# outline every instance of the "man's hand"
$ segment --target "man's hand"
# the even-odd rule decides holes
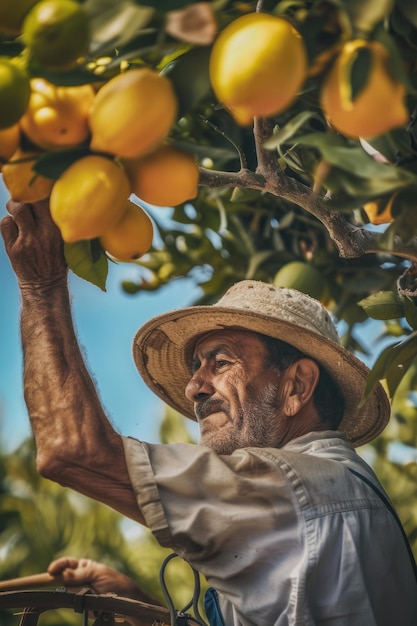
[[[86,558],[78,559],[74,557],[62,557],[52,562],[48,568],[48,573],[54,576],[60,576],[64,585],[74,591],[78,591],[87,586],[91,588],[94,592],[99,594],[112,593],[126,597],[136,597],[137,593],[137,586],[130,578],[103,564]]]
[[[129,577],[99,562],[84,558],[80,559],[69,556],[65,556],[51,562],[48,568],[48,573],[53,576],[59,576],[64,585],[72,590],[77,591],[87,586],[91,588],[94,592],[100,594],[111,593],[160,606],[160,602],[150,596],[145,592]]]
[[[1,221],[1,231],[5,244],[6,250],[18,280],[21,289],[38,289],[47,288],[55,284],[65,282],[67,273],[67,267],[63,250],[63,242],[58,229],[53,222],[50,216],[48,200],[32,203],[18,203],[10,200],[6,205],[10,214]]]
[[[86,587],[99,594],[113,593],[123,597],[129,598],[150,604],[155,606],[161,606],[160,602],[147,594],[138,587],[135,582],[125,575],[101,563],[85,558],[79,559],[69,556],[60,558],[50,563],[48,569],[48,573],[53,576],[59,576],[60,584],[64,584],[70,591],[76,592]],[[140,618],[126,617],[126,621],[133,626],[145,626],[145,622]]]

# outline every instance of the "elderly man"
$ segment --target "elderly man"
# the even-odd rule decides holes
[[[336,626],[411,626],[417,623],[417,588],[409,553],[398,523],[372,471],[353,448],[378,436],[389,420],[389,403],[380,385],[364,405],[359,407],[368,372],[366,366],[341,346],[329,315],[318,302],[298,292],[248,280],[233,286],[215,306],[189,307],[159,316],[141,328],[134,339],[134,358],[144,380],[160,398],[200,424],[200,444],[152,445],[119,435],[108,421],[82,359],[73,328],[66,279],[67,272],[60,237],[50,218],[47,204],[23,205],[8,203],[10,215],[1,222],[3,238],[20,286],[22,300],[21,329],[24,354],[25,397],[36,440],[39,473],[103,502],[151,529],[161,546],[170,547],[204,575],[211,586],[207,604],[211,624],[231,626],[331,625]]]

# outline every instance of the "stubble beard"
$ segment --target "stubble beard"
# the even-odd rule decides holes
[[[214,450],[221,455],[229,455],[238,449],[250,447],[276,447],[277,443],[276,433],[278,432],[282,414],[280,396],[280,385],[275,382],[269,382],[261,392],[257,392],[256,400],[252,401],[241,407],[236,418],[232,419],[230,415],[230,409],[227,402],[212,401],[207,398],[196,411],[197,415],[201,420],[212,411],[222,411],[227,417],[227,424],[222,427],[214,427],[202,435],[199,443]]]

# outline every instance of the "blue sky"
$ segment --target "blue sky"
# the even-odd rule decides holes
[[[70,283],[75,324],[80,343],[90,372],[94,378],[103,404],[112,422],[118,431],[125,435],[132,435],[150,442],[158,441],[158,427],[163,411],[161,403],[142,381],[137,372],[131,354],[132,339],[137,329],[150,318],[160,313],[192,303],[199,292],[191,281],[185,280],[174,281],[160,292],[146,293],[129,296],[122,291],[120,284],[123,279],[135,279],[138,270],[131,264],[111,264],[106,292],[71,274]],[[3,450],[12,450],[31,433],[23,397],[22,378],[22,356],[19,332],[19,295],[15,279],[1,239],[0,246],[0,432]],[[0,219],[6,214],[5,204],[9,195],[0,183]]]

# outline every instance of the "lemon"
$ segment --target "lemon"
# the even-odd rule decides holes
[[[340,132],[349,137],[355,138],[359,137],[368,138],[380,135],[394,128],[402,126],[407,123],[409,116],[404,100],[406,93],[405,86],[392,75],[389,68],[389,52],[380,42],[359,39],[345,43],[323,82],[320,96],[322,109],[332,125]],[[368,50],[371,55],[371,67],[367,84],[362,88],[354,99],[351,98],[351,74],[355,70],[354,65],[355,59],[362,48]]]
[[[64,171],[55,183],[51,193],[50,202],[50,209],[52,218],[60,230],[63,239],[68,243],[85,239],[92,239],[99,236],[120,219],[125,208],[127,198],[130,193],[129,182],[122,168],[114,161],[100,155],[88,155],[77,160]]]
[[[124,164],[126,172],[131,184],[132,191],[141,199],[150,204],[161,206],[174,206],[196,197],[198,192],[199,168],[193,155],[168,144],[163,144],[147,155],[136,159],[125,159]]]
[[[0,32],[9,35],[16,36],[21,33],[23,21],[26,15],[29,11],[39,0],[1,0],[0,5]]]
[[[94,98],[95,92],[90,84],[71,87],[59,87],[41,78],[33,78],[31,82],[31,94],[28,107],[20,122],[21,127],[26,136],[35,144],[45,149],[72,147],[85,141],[89,138],[88,111]]]
[[[73,69],[87,53],[89,48],[90,36],[89,20],[88,16],[80,4],[74,0],[41,0],[28,13],[23,23],[22,38],[27,47],[31,61],[45,69],[52,71],[61,71]]]
[[[212,87],[218,100],[227,107],[238,124],[247,125],[251,123],[253,117],[272,116],[284,110],[293,102],[305,79],[307,70],[307,56],[303,40],[293,26],[285,19],[264,13],[252,13],[240,17],[229,24],[220,34],[214,44],[210,58],[209,70]]]
[[[1,171],[3,163],[8,161],[18,149],[20,141],[20,128],[18,124],[12,126],[2,130],[0,130],[0,171]]]
[[[33,168],[37,158],[41,153],[40,151],[26,151],[18,148],[9,161],[3,165],[2,172],[3,182],[10,194],[11,199],[18,202],[35,202],[48,197],[54,184],[53,180],[40,175],[36,174]]]
[[[26,72],[20,67],[8,59],[4,57],[0,59],[0,130],[14,125],[19,120],[26,110],[29,102],[30,92],[30,81]]]
[[[135,204],[129,200],[125,208],[125,212],[119,221],[105,232],[99,239],[101,245],[105,251],[115,258],[122,261],[132,261],[137,259],[144,255],[152,245],[153,233],[153,226],[150,218],[143,208]]]
[[[392,209],[394,202],[398,195],[398,192],[392,195],[387,201],[386,197],[381,199],[370,201],[364,204],[363,208],[371,224],[378,225],[385,224],[393,222],[395,218],[392,214]]]
[[[310,264],[302,261],[292,261],[281,268],[276,274],[274,278],[274,285],[285,288],[289,288],[296,289],[311,296],[319,300],[322,298],[325,290],[325,281],[322,275],[318,269]]]
[[[177,100],[171,81],[148,67],[129,70],[114,77],[102,86],[96,95],[90,111],[89,121],[92,136],[91,145],[92,150],[108,152],[122,157],[131,158],[143,155],[156,147],[167,136],[175,119],[177,111]]]

